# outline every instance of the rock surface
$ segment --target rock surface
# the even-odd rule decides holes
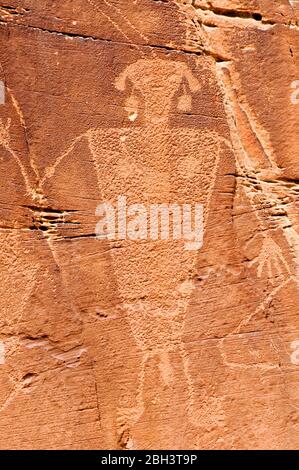
[[[65,0],[61,1],[7,0],[0,3],[0,294],[0,449],[298,449],[299,369],[299,167],[298,163],[299,91],[299,2],[284,0],[137,0]],[[148,222],[150,207],[161,204],[203,205],[203,246],[186,250],[186,240],[173,237],[128,236],[128,230],[114,237],[96,237],[103,202],[116,206],[121,196],[128,206],[139,204],[140,216]]]

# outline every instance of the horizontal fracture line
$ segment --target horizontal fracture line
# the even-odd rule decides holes
[[[138,44],[134,43],[121,41],[117,41],[110,39],[93,36],[62,31],[58,31],[40,27],[29,25],[18,24],[0,20],[0,24],[10,27],[26,28],[31,30],[43,32],[67,37],[72,38],[76,38],[86,40],[92,40],[90,41],[109,43],[119,45],[127,45],[137,47],[154,48],[181,53],[196,55],[203,55],[206,51],[202,52],[202,50],[196,51],[187,50],[182,48],[175,49],[170,46],[146,43],[142,43]]]

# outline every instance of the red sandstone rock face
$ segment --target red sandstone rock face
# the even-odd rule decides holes
[[[0,8],[0,156],[1,178],[0,211],[0,448],[27,449],[291,449],[298,448],[298,380],[299,357],[298,284],[299,255],[298,180],[299,73],[298,2],[285,0],[216,1],[90,0],[44,2],[7,0]],[[150,208],[158,204],[202,205],[203,245],[200,238],[192,249],[185,249],[190,241],[173,235],[150,237]],[[123,234],[109,226],[106,237],[96,238],[105,202],[116,208],[120,197],[125,198],[129,213]],[[143,229],[132,237],[132,216],[135,229]]]

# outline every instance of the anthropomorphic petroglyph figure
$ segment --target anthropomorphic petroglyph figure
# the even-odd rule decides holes
[[[41,180],[42,184],[54,175],[63,160],[71,157],[71,152],[78,141],[87,140],[96,170],[103,202],[115,204],[119,196],[126,196],[127,205],[140,204],[147,208],[154,204],[177,204],[181,207],[185,204],[202,204],[204,213],[204,227],[207,220],[219,163],[227,141],[214,131],[182,127],[171,127],[170,122],[172,111],[191,111],[193,98],[200,89],[199,80],[185,62],[155,57],[151,59],[141,59],[130,65],[116,78],[115,87],[122,92],[129,90],[129,96],[125,98],[125,108],[129,125],[120,128],[92,129],[75,139],[67,151],[50,166]],[[118,292],[125,309],[130,327],[142,356],[138,382],[136,407],[120,410],[130,422],[136,422],[144,411],[143,392],[148,360],[156,356],[159,360],[160,379],[168,385],[174,380],[170,357],[173,352],[180,353],[186,380],[190,418],[197,422],[194,406],[194,388],[189,369],[188,357],[182,339],[186,311],[194,288],[195,266],[198,250],[187,250],[184,239],[175,240],[127,239],[125,235],[122,240],[110,241],[114,274],[117,281]]]
[[[171,128],[169,124],[171,109],[177,105],[179,109],[190,110],[192,103],[192,94],[198,92],[200,88],[198,80],[184,63],[155,58],[151,59],[141,59],[127,68],[116,80],[116,87],[122,91],[131,88],[130,95],[125,104],[129,120],[135,123],[119,129],[101,130],[91,130],[86,134],[96,167],[104,201],[115,202],[118,195],[126,196],[128,204],[142,204],[148,208],[150,204],[199,203],[203,205],[205,222],[208,214],[221,153],[227,142],[215,132],[179,127]],[[178,351],[182,359],[188,393],[188,404],[191,418],[195,421],[194,398],[194,389],[182,337],[185,315],[193,290],[197,251],[186,251],[183,240],[126,240],[121,241],[117,249],[111,250],[118,287],[135,340],[142,353],[136,407],[129,410],[121,410],[131,422],[136,422],[144,411],[143,392],[147,362],[152,357],[159,357],[161,378],[167,385],[173,381],[173,375],[170,357],[172,352]],[[176,97],[183,84],[183,95]]]
[[[259,278],[265,272],[271,283],[277,275],[299,283],[299,235],[296,229],[299,200],[296,184],[284,177],[284,171],[278,167],[275,157],[266,133],[263,129],[254,129],[256,119],[251,114],[250,109],[244,100],[240,100],[232,83],[230,65],[222,62],[218,67],[220,81],[222,82],[228,118],[231,129],[231,135],[235,153],[238,175],[244,193],[258,219],[263,240],[261,249],[258,259],[254,261],[257,265],[257,274]],[[293,257],[296,271],[289,264],[281,249],[271,236],[271,229],[276,230],[281,227]],[[255,141],[257,145],[249,147],[248,142]]]
[[[280,297],[287,288],[294,288],[298,293],[299,275],[299,247],[298,214],[299,202],[297,184],[284,177],[284,170],[278,167],[268,134],[258,123],[244,97],[239,97],[232,79],[234,70],[229,63],[218,64],[219,81],[222,85],[227,116],[231,131],[231,138],[236,161],[237,179],[237,192],[241,195],[243,203],[256,219],[255,241],[259,247],[257,255],[251,262],[251,266],[255,268],[257,280],[263,280],[267,288],[254,310],[244,317],[226,337],[219,341],[218,347],[225,365],[232,369],[245,368],[254,369],[263,373],[268,370],[276,370],[281,374],[280,366],[274,358],[287,352],[287,345],[279,338],[274,330],[269,336],[270,340],[267,352],[270,359],[266,362],[261,363],[257,362],[250,365],[237,363],[226,344],[229,344],[229,340],[246,331],[246,327],[260,315],[267,311],[275,299]]]
[[[51,210],[47,209],[47,199],[40,193],[37,185],[38,175],[37,169],[32,159],[26,134],[27,130],[23,113],[14,93],[6,85],[4,102],[0,105],[0,168],[1,178],[0,225],[0,336],[3,352],[0,365],[7,370],[13,369],[6,382],[3,378],[3,390],[7,391],[4,402],[1,397],[0,409],[1,413],[8,408],[14,400],[24,400],[23,392],[31,381],[24,378],[33,365],[28,360],[29,350],[26,350],[26,338],[48,337],[47,342],[58,345],[58,352],[72,350],[80,337],[81,323],[66,294],[51,246],[48,232],[40,231],[39,227],[50,228]],[[57,312],[62,313],[57,317]]]

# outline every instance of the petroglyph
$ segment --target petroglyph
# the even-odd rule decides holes
[[[1,390],[0,407],[5,428],[0,445],[28,445],[29,440],[38,447],[49,441],[51,447],[89,446],[126,449],[151,448],[211,448],[272,447],[294,446],[292,427],[297,418],[295,370],[299,361],[295,318],[299,277],[298,194],[296,163],[287,171],[294,161],[297,89],[295,6],[280,5],[279,12],[261,0],[255,12],[229,0],[226,7],[182,0],[173,2],[88,0],[84,6],[39,5],[26,17],[27,11],[3,14],[4,51],[0,85],[0,165],[4,174],[0,232],[0,339]],[[106,202],[113,206],[124,196],[129,207],[143,207],[147,221],[152,207],[201,205],[204,209],[204,244],[202,250],[186,251],[185,240],[174,237],[127,237],[133,213],[128,211],[125,229],[116,238],[96,240],[96,207]],[[24,418],[26,433],[20,433]],[[13,428],[8,443],[9,423]]]
[[[124,92],[129,85],[132,92],[126,100],[125,109],[139,126],[110,129],[93,129],[75,139],[66,152],[53,163],[42,180],[53,177],[57,168],[64,158],[70,157],[75,144],[85,137],[93,157],[103,201],[114,202],[119,195],[125,195],[130,204],[141,203],[148,207],[151,203],[201,203],[204,208],[204,220],[206,224],[221,154],[230,144],[220,135],[213,131],[199,131],[195,129],[179,128],[171,129],[169,122],[172,107],[176,105],[179,110],[191,111],[193,94],[200,92],[200,83],[185,63],[156,58],[140,60],[126,68],[115,80],[116,88]],[[143,394],[146,366],[150,357],[159,356],[161,380],[168,384],[172,381],[172,369],[169,353],[174,350],[180,353],[187,385],[190,414],[194,422],[194,389],[189,369],[188,360],[182,340],[185,316],[194,287],[193,281],[197,252],[187,253],[181,241],[149,241],[143,243],[124,240],[120,250],[111,250],[118,287],[135,340],[143,355],[137,390],[137,408],[123,412],[136,422],[144,411]],[[184,82],[183,93],[175,102],[175,96]],[[159,282],[162,271],[165,278],[164,286]]]
[[[127,68],[116,81],[116,87],[124,92],[127,79],[132,83],[133,91],[126,104],[128,111],[133,102],[136,108],[129,111],[138,117],[138,104],[133,92],[137,89],[144,101],[140,106],[143,112],[140,130],[125,128],[119,132],[125,137],[120,150],[123,155],[121,167],[135,166],[139,169],[137,181],[125,180],[120,184],[115,177],[107,176],[107,181],[117,181],[116,188],[101,182],[104,200],[111,200],[117,192],[117,187],[125,188],[125,192],[132,202],[173,202],[171,194],[175,190],[180,200],[189,200],[201,202],[204,207],[206,221],[211,197],[224,140],[214,132],[176,128],[174,133],[169,126],[169,116],[175,93],[185,77],[192,93],[199,91],[199,83],[184,64],[158,59],[152,60],[141,60]],[[172,369],[169,353],[178,349],[182,360],[187,385],[190,417],[194,422],[194,388],[182,339],[185,315],[194,287],[192,280],[197,254],[185,254],[181,243],[164,242],[159,245],[154,243],[137,246],[126,241],[123,245],[124,249],[113,254],[115,270],[119,291],[123,299],[131,329],[138,345],[143,354],[137,394],[137,409],[132,409],[131,413],[137,421],[144,409],[143,392],[147,361],[156,354],[159,358],[161,378],[167,386],[172,380]],[[105,174],[100,159],[103,136],[98,132],[92,132],[92,137],[89,143],[96,162],[99,175]],[[184,104],[190,106],[191,99],[186,99],[186,91],[178,103],[179,109]],[[163,272],[166,280],[162,288],[159,279],[159,272]],[[112,154],[109,165],[120,167]],[[188,194],[186,194],[184,182],[189,179]],[[177,166],[174,171],[169,164],[176,160]],[[136,278],[136,266],[140,266],[138,278]],[[158,183],[152,187],[155,174]],[[145,149],[142,145],[142,141],[148,142]],[[176,150],[172,143],[176,140]]]
[[[273,279],[275,273],[279,275],[286,270],[288,276],[292,276],[292,271],[279,246],[269,236],[268,230],[272,214],[275,214],[275,209],[281,210],[281,199],[290,197],[289,186],[279,179],[281,171],[277,165],[269,141],[264,146],[262,134],[267,135],[259,126],[253,125],[248,112],[243,117],[240,113],[245,106],[241,107],[235,90],[232,86],[229,72],[230,68],[229,64],[222,63],[218,65],[218,75],[224,94],[228,119],[231,127],[231,136],[237,161],[238,175],[247,198],[257,217],[260,229],[264,230],[262,247],[259,258],[255,263],[257,263],[257,273],[259,278],[265,268],[269,279]],[[282,226],[286,231],[286,238],[295,258],[296,267],[298,265],[298,249],[299,235],[295,230],[289,231],[292,224],[288,214],[288,206],[285,205],[279,221],[278,217],[277,227]],[[261,152],[257,155],[250,155],[246,148],[245,139],[242,138],[247,131],[252,132],[260,144]],[[260,196],[256,197],[253,187],[257,181],[260,186]],[[298,196],[294,195],[292,203],[298,202]],[[298,275],[294,279],[299,282]],[[276,181],[271,183],[271,179]]]
[[[5,84],[1,79],[0,81],[0,105],[6,104],[5,103]]]
[[[233,362],[227,357],[225,343],[230,338],[237,334],[240,334],[250,321],[260,313],[266,311],[275,297],[294,281],[298,287],[299,283],[298,268],[298,260],[299,233],[293,227],[289,211],[294,205],[298,204],[298,196],[295,191],[292,198],[289,184],[283,180],[282,173],[276,162],[274,152],[268,139],[264,140],[266,133],[252,116],[249,109],[245,110],[244,97],[241,101],[237,96],[236,87],[232,86],[231,76],[232,72],[230,64],[223,63],[218,65],[218,77],[223,90],[228,120],[236,159],[238,174],[238,182],[241,186],[252,210],[258,220],[258,226],[261,231],[262,243],[258,258],[252,261],[250,265],[256,265],[257,278],[261,278],[263,274],[273,287],[252,313],[245,317],[234,330],[218,342],[218,346],[224,365],[232,369],[270,371],[275,369],[281,374],[280,365],[275,362],[269,362],[249,364]],[[274,234],[276,229],[281,227],[294,260],[294,265],[290,264],[281,248],[271,236],[271,229]],[[252,135],[260,145],[260,151],[255,154],[245,145],[248,140],[248,133]],[[254,186],[258,181],[260,196],[256,198]],[[244,138],[247,131],[247,140]],[[241,116],[244,111],[246,116]]]
[[[5,345],[3,341],[0,341],[0,365],[3,365],[5,362]]]

